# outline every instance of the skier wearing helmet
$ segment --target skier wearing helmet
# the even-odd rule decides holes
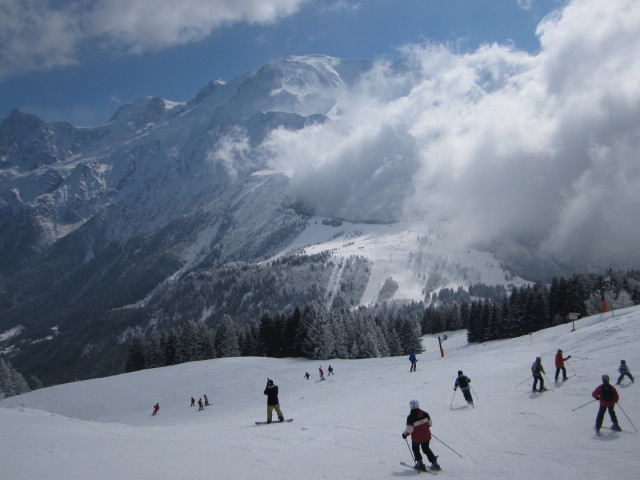
[[[592,392],[592,397],[599,401],[600,405],[596,419],[595,430],[598,435],[603,422],[605,413],[608,410],[612,423],[611,430],[620,431],[621,429],[618,424],[617,417],[614,410],[614,406],[618,402],[619,398],[618,392],[609,382],[609,375],[603,375],[602,378],[603,383]]]
[[[406,421],[406,428],[402,435],[405,440],[410,435],[412,439],[412,450],[414,454],[415,464],[415,469],[426,470],[427,468],[422,461],[422,456],[420,450],[425,453],[428,459],[431,463],[430,470],[437,470],[441,469],[437,462],[437,458],[429,447],[431,436],[430,428],[432,421],[428,413],[419,408],[419,404],[417,400],[411,400],[410,405],[411,410]]]
[[[545,372],[543,367],[541,363],[541,357],[537,357],[535,361],[532,365],[531,369],[534,380],[533,381],[532,392],[538,391],[541,392],[548,390],[544,386],[544,382],[543,375]],[[537,385],[540,381],[540,386],[539,390],[535,390]]]
[[[470,379],[460,370],[454,384],[454,390],[455,392],[459,386],[465,399],[469,405],[473,406],[473,400],[470,389]]]

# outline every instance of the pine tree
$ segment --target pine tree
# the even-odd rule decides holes
[[[133,336],[129,344],[125,365],[125,372],[131,372],[141,370],[145,368],[145,341],[144,336],[141,331],[137,331]]]
[[[183,363],[197,360],[197,334],[198,328],[196,322],[190,319],[181,326],[178,336],[178,342],[176,354],[176,359],[177,363]]]
[[[171,329],[166,336],[166,339],[164,343],[164,347],[163,351],[164,355],[164,366],[174,365],[178,363],[177,353],[178,351],[179,337],[177,333],[174,329]]]
[[[144,358],[145,368],[155,368],[164,366],[164,354],[162,346],[161,337],[160,333],[155,328],[145,337],[144,344]]]
[[[240,331],[235,321],[229,315],[224,315],[216,331],[214,339],[214,343],[216,351],[219,357],[235,357],[240,356]]]

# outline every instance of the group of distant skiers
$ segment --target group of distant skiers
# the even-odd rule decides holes
[[[208,397],[206,394],[203,395],[204,399],[204,404],[201,396],[198,401],[199,411],[204,409],[204,406],[209,406],[209,402]],[[194,407],[196,402],[194,397],[191,397],[191,402],[190,406],[193,407],[193,405]]]
[[[323,367],[321,365],[318,370],[319,370],[319,375],[320,381],[321,381],[325,380]],[[328,367],[328,375],[326,376],[334,375],[334,370],[333,368],[330,364]],[[309,372],[305,372],[304,378],[309,381],[310,376]]]

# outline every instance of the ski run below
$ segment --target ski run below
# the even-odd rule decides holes
[[[618,390],[621,398],[616,410],[623,433],[603,429],[599,438],[593,430],[597,409],[597,402],[572,410],[592,400],[590,395],[606,372],[615,381],[620,360],[625,359],[635,377],[640,376],[640,306],[576,320],[574,332],[570,323],[519,338],[469,345],[464,331],[448,332],[442,359],[436,336],[424,336],[416,373],[410,373],[408,357],[356,360],[309,361],[304,359],[224,358],[59,385],[0,401],[0,479],[7,480],[113,480],[238,479],[257,478],[261,480],[384,479],[421,475],[399,464],[413,462],[407,443],[401,437],[412,398],[433,417],[431,448],[439,458],[442,478],[487,480],[598,479],[634,480],[640,471],[640,436],[631,424],[640,425],[640,386],[625,380]],[[266,419],[266,398],[263,394],[267,377],[276,381],[283,415],[296,421],[271,428],[254,424]],[[541,394],[531,392],[530,367],[536,356],[541,356],[550,390]],[[476,409],[467,406],[460,391],[452,391],[458,369],[471,377]],[[554,355],[559,348],[572,357],[566,364],[571,379],[559,386],[554,384]],[[200,411],[189,404],[192,395],[196,400],[207,393],[211,405]],[[317,369],[331,364],[336,373],[320,383]],[[160,412],[151,417],[154,403],[159,402]],[[611,426],[607,414],[604,425]]]

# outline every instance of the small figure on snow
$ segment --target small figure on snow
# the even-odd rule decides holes
[[[560,348],[555,355],[555,364],[556,368],[555,377],[555,381],[557,384],[560,371],[562,371],[563,381],[567,381],[566,367],[565,369],[564,362],[572,357],[570,355],[566,357],[563,357],[563,353]]]
[[[205,406],[209,406],[208,396],[206,394],[202,395],[204,396],[204,404]]]
[[[198,398],[200,399],[198,401],[199,411],[204,409],[203,402],[202,403],[202,398]]]
[[[319,367],[319,371],[320,381],[325,380],[324,376],[324,372],[322,368],[322,366]]]
[[[410,403],[411,410],[406,421],[406,428],[402,435],[405,440],[410,435],[412,439],[412,450],[414,454],[414,458],[416,463],[415,468],[422,470],[427,468],[422,461],[422,456],[420,450],[425,453],[428,459],[431,463],[431,470],[440,470],[441,468],[437,462],[437,458],[430,448],[429,445],[431,437],[430,426],[432,425],[432,421],[428,413],[419,408],[419,402],[413,399]]]
[[[328,367],[328,376],[330,375],[334,375],[333,374],[334,369],[333,368],[330,364]]]
[[[634,383],[634,378],[630,372],[625,360],[621,360],[620,362],[620,366],[618,367],[618,371],[620,374],[617,380],[616,385],[619,385],[625,376],[629,377],[632,383]]]
[[[307,371],[304,376],[306,380],[309,380],[310,376],[310,375]]]
[[[156,415],[158,412],[160,408],[159,405],[159,403],[156,403],[153,408],[154,408],[152,415]]]
[[[268,396],[267,401],[267,423],[272,423],[272,418],[273,410],[275,410],[278,416],[279,421],[282,422],[284,421],[284,416],[280,408],[278,396],[278,386],[274,384],[273,380],[267,378],[267,384],[263,394]]]
[[[195,401],[194,397],[191,397],[191,405],[190,405],[191,407],[195,406]]]
[[[416,357],[414,353],[413,353],[409,356],[409,360],[411,363],[410,372],[415,372],[416,370],[417,365],[417,361]]]
[[[541,392],[548,390],[544,386],[544,382],[543,375],[545,372],[543,367],[541,363],[541,357],[537,357],[531,368],[532,374],[534,379],[533,382],[532,392],[538,391]],[[539,390],[536,389],[538,382],[540,382]]]
[[[470,384],[470,378],[463,374],[464,373],[460,370],[454,384],[454,390],[455,392],[459,386],[465,399],[469,405],[473,406],[473,400],[472,395],[470,389],[471,389]]]
[[[608,410],[611,419],[613,423],[611,429],[617,431],[621,431],[614,409],[615,404],[618,402],[619,398],[618,392],[613,385],[610,385],[608,375],[602,375],[602,381],[603,383],[592,392],[592,397],[600,402],[600,405],[596,419],[595,429],[598,434],[604,418],[605,411]]]

